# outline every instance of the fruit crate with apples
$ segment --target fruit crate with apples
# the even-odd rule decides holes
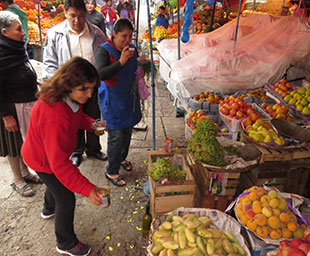
[[[161,184],[161,182],[155,182],[149,175],[150,191],[150,207],[151,213],[153,217],[166,213],[175,209],[179,207],[194,207],[194,199],[195,195],[196,187],[195,181],[190,168],[186,159],[181,149],[168,153],[164,151],[150,151],[148,158],[148,170],[152,170],[152,163],[159,158],[173,158],[176,153],[182,166],[181,165],[182,169],[186,171],[186,180],[178,181],[172,181],[168,184]]]

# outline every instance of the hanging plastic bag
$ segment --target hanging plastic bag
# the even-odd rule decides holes
[[[139,96],[141,100],[145,100],[152,94],[149,92],[144,79],[144,73],[141,67],[142,66],[138,66],[136,74],[137,77],[138,89]]]

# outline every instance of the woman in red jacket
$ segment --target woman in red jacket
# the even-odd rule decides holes
[[[44,206],[40,216],[45,219],[49,218],[55,215],[55,230],[57,242],[56,250],[60,253],[71,255],[88,255],[90,252],[90,247],[79,242],[74,232],[73,224],[75,205],[75,197],[74,192],[88,197],[91,202],[96,205],[101,205],[101,200],[97,193],[98,188],[85,177],[81,174],[78,168],[74,166],[69,158],[75,148],[77,137],[77,130],[82,129],[93,131],[91,125],[95,120],[83,113],[81,104],[84,104],[92,95],[94,88],[99,86],[100,82],[98,74],[95,68],[85,59],[78,57],[74,57],[57,70],[54,76],[50,79],[46,81],[37,94],[39,99],[32,109],[29,125],[26,138],[22,147],[22,156],[26,164],[31,168],[35,170],[46,186]]]

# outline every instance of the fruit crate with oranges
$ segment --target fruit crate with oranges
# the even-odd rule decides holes
[[[175,154],[177,154],[182,166],[182,169],[186,171],[186,180],[178,181],[172,181],[167,184],[161,184],[161,182],[155,182],[149,175],[150,191],[150,207],[151,213],[153,217],[166,213],[175,209],[179,207],[193,207],[196,188],[196,184],[187,161],[181,150],[177,150],[172,152],[168,153],[164,151],[150,151],[148,158],[148,170],[152,170],[152,163],[160,158],[173,158]]]

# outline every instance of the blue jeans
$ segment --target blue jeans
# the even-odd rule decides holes
[[[117,175],[119,174],[120,164],[122,161],[126,160],[126,156],[127,157],[130,144],[132,132],[132,128],[125,128],[127,129],[122,129],[112,130],[108,129],[108,145],[107,149],[108,159],[107,173],[110,175]]]
[[[67,250],[72,248],[79,242],[74,232],[73,221],[74,223],[74,214],[76,201],[75,194],[64,186],[56,177],[54,174],[49,174],[41,172],[37,172],[37,173],[46,186],[46,189],[44,199],[44,208],[49,211],[55,211],[55,229],[57,244],[58,248],[62,250]]]

